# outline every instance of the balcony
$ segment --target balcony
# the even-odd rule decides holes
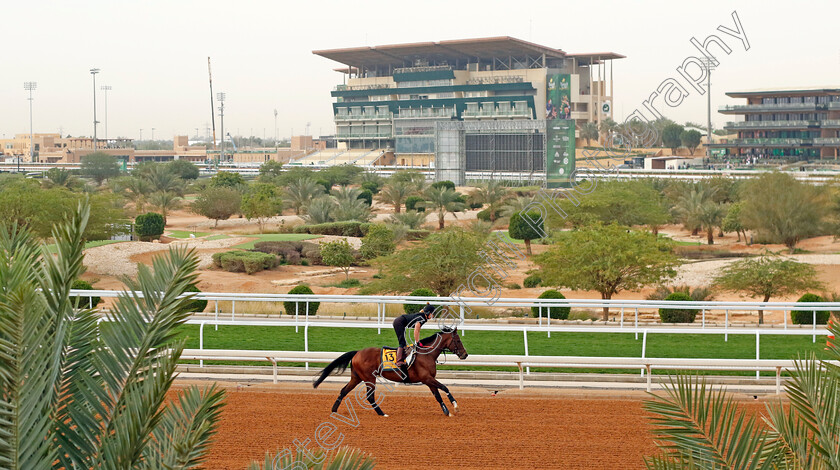
[[[397,118],[449,118],[456,115],[454,108],[407,108],[405,109],[400,109]]]
[[[364,90],[376,90],[381,89],[392,88],[392,86],[388,84],[381,84],[359,85],[353,86],[341,84],[336,86],[334,91]]]
[[[836,119],[832,120],[824,120],[820,122],[820,127],[825,128],[840,128],[840,120]]]
[[[809,145],[812,143],[812,139],[791,138],[747,138],[743,139],[734,139],[729,142],[735,146],[750,146],[773,147],[793,147],[805,145]]]
[[[392,132],[378,133],[362,133],[344,132],[340,132],[336,134],[336,138],[343,139],[371,139],[392,138],[393,135]]]
[[[814,145],[823,146],[840,146],[840,138],[834,137],[836,138],[814,138],[813,141]]]
[[[489,103],[484,105],[479,109],[467,109],[462,113],[462,117],[467,118],[515,118],[513,117],[527,118],[531,118],[531,110],[527,106],[509,107],[496,107]]]
[[[814,103],[777,103],[773,104],[760,104],[738,105],[728,105],[719,107],[719,112],[724,113],[755,112],[790,111],[811,111],[819,109],[825,109],[825,105]],[[839,107],[840,110],[840,103],[837,103]]]
[[[355,120],[359,121],[370,120],[389,120],[393,117],[391,113],[359,113],[355,114],[351,113],[349,114],[336,114],[334,118],[337,121],[351,121]]]
[[[790,120],[786,121],[753,121],[727,122],[725,128],[740,129],[765,129],[774,128],[778,129],[783,128],[798,128],[815,127],[819,125],[819,121],[807,120]]]
[[[828,109],[831,110],[840,110],[840,101],[833,101],[829,103],[828,104]]]

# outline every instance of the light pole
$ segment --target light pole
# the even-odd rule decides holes
[[[718,61],[708,57],[703,57],[702,62],[706,68],[707,74],[707,146],[706,157],[708,162],[711,163],[712,126],[711,123],[711,85],[710,81],[711,71],[715,69]]]
[[[220,162],[224,162],[224,135],[225,137],[224,128],[224,123],[223,119],[224,115],[224,103],[226,96],[224,92],[220,92],[216,94],[216,98],[219,103],[220,122],[222,139],[220,153]]]
[[[105,119],[104,123],[105,125],[105,131],[106,143],[108,140],[108,107],[107,100],[108,92],[113,88],[109,85],[102,85],[100,89],[104,91],[104,95],[105,99],[104,101],[105,111]]]
[[[33,132],[33,122],[32,118],[33,100],[33,92],[37,86],[37,82],[24,82],[24,90],[29,91],[30,115],[30,163],[34,162],[34,155]],[[21,158],[19,155],[17,166],[17,172],[20,173],[20,162]]]
[[[93,79],[93,110],[94,118],[93,125],[94,123],[93,144],[93,148],[95,152],[97,149],[97,126],[98,122],[96,118],[96,94],[95,75],[100,72],[100,69],[96,68],[89,69]]]

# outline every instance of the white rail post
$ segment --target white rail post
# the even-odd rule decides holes
[[[89,299],[89,308],[92,309],[93,309],[94,306],[92,300],[93,300],[93,296],[90,296]]]
[[[643,342],[642,347],[641,358],[644,359],[646,354],[646,343],[648,330],[646,328],[643,332]],[[645,371],[643,368],[641,372],[642,377],[644,377]]]
[[[760,360],[760,331],[756,329],[756,360]],[[760,370],[756,368],[756,379],[758,380],[760,377]]]
[[[784,329],[787,330],[787,310],[784,310],[783,313],[783,317]]]
[[[377,304],[378,309],[377,310],[378,313],[377,318],[379,326],[378,329],[378,334],[381,334],[381,327],[384,322],[385,314],[385,305],[384,303],[382,304]]]
[[[705,307],[702,311],[702,323],[701,328],[705,328],[706,318],[706,310]]]
[[[539,304],[538,309],[538,315],[539,321],[538,319],[539,326],[542,326],[542,306],[543,305]]]
[[[813,343],[817,342],[816,341],[816,310],[814,310],[813,313],[812,328],[813,326]]]
[[[634,321],[634,328],[636,329],[635,334],[635,339],[638,340],[638,307],[635,308]]]
[[[781,391],[781,377],[780,379],[781,373],[781,367],[777,365],[776,370],[776,394],[779,395]]]
[[[624,307],[621,308],[620,321],[620,327],[623,328],[624,320]]]
[[[299,319],[298,320],[299,308],[299,303],[297,302],[295,302],[295,332],[298,333],[299,331],[298,327],[298,323]]]
[[[525,352],[525,356],[529,356],[529,352],[527,334],[527,329],[523,327],[524,344]],[[526,367],[526,373],[530,375],[530,367]]]
[[[651,370],[651,365],[646,363],[645,368],[647,372],[647,381],[646,383],[647,387],[646,389],[649,393],[651,390],[652,377]]]
[[[232,311],[231,313],[232,317],[232,321],[235,321],[235,300],[232,300]]]
[[[729,311],[727,308],[725,311],[725,342],[728,342],[728,327]]]
[[[519,371],[519,389],[522,390],[524,389],[524,380],[522,363],[520,362],[515,363],[517,364]]]
[[[217,332],[218,328],[218,324],[219,308],[219,304],[218,300],[215,300],[215,329]]]
[[[460,306],[459,304],[460,322],[461,326],[463,327],[465,323],[465,317],[464,306],[462,303]],[[464,329],[461,334],[461,336],[465,336],[466,330]]]
[[[202,321],[200,324],[199,341],[199,350],[203,350],[204,338],[204,333],[203,333],[205,322]],[[202,360],[201,358],[199,366],[203,368],[204,364],[203,358]]]
[[[308,338],[308,329],[309,325],[308,322],[308,316],[307,318],[307,322],[305,323],[304,330],[304,342],[305,340],[304,346],[305,352],[309,353]],[[309,370],[309,362],[305,362],[305,370]]]
[[[551,327],[551,306],[549,306],[547,312],[547,327],[549,328],[548,331],[548,338],[552,337],[551,336],[550,325]]]

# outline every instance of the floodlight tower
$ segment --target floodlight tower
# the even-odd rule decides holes
[[[707,137],[706,158],[710,163],[711,157],[712,132],[711,115],[711,84],[710,79],[711,75],[711,71],[715,69],[718,63],[715,59],[708,57],[704,57],[700,60],[706,68],[707,76]]]
[[[99,88],[104,91],[104,95],[105,99],[104,101],[105,111],[105,122],[104,120],[105,127],[105,131],[106,143],[108,140],[108,106],[107,102],[108,92],[113,88],[109,85],[103,85]]]
[[[24,89],[29,92],[30,114],[30,163],[34,162],[33,128],[32,112],[33,102],[33,92],[37,87],[37,82],[24,82]],[[21,157],[18,157],[17,172],[20,173],[20,163]]]
[[[96,118],[96,94],[95,75],[99,73],[101,69],[95,68],[89,69],[93,79],[93,104],[94,118],[93,125],[94,123],[93,144],[93,148],[95,152],[97,149],[97,126],[98,122]]]
[[[224,155],[224,135],[225,137],[224,128],[224,120],[223,122],[224,114],[224,102],[226,98],[226,94],[224,92],[220,92],[216,94],[216,98],[219,103],[220,122],[222,139],[221,145],[220,156],[220,162],[223,162],[225,158]]]

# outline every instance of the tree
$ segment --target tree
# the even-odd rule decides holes
[[[771,243],[783,243],[792,251],[800,240],[822,233],[822,226],[828,210],[828,200],[824,189],[805,182],[798,181],[791,175],[774,171],[750,181],[745,185],[741,216],[745,226],[754,231],[761,237]]]
[[[393,214],[388,218],[391,223],[404,225],[412,229],[418,229],[425,223],[427,215],[423,212],[413,211],[409,211],[399,214]]]
[[[233,188],[237,188],[246,184],[244,178],[238,173],[224,171],[220,171],[210,179],[210,186]]]
[[[597,140],[599,137],[599,131],[597,123],[593,122],[587,122],[582,124],[580,128],[580,137],[586,139],[588,147],[590,145],[590,141],[594,139]]]
[[[100,186],[104,180],[118,176],[120,173],[120,166],[116,157],[103,152],[96,151],[81,157],[81,166],[80,173],[93,179]]]
[[[274,160],[270,160],[265,162],[260,166],[259,171],[259,181],[264,183],[268,183],[274,181],[282,175],[283,164],[278,161]]]
[[[734,232],[737,234],[739,243],[741,240],[741,234],[743,233],[745,242],[747,239],[745,229],[741,220],[741,204],[740,202],[734,203],[729,206],[727,213],[722,222],[722,230],[729,233]]]
[[[337,185],[345,186],[354,183],[364,171],[361,167],[350,164],[343,164],[341,165],[334,165],[321,170],[317,174],[318,178],[327,181],[330,187]]]
[[[499,214],[506,217],[509,217],[516,213],[518,213],[526,210],[536,199],[532,196],[517,196],[506,199]]]
[[[441,296],[451,295],[459,285],[467,283],[470,275],[480,270],[498,285],[498,280],[490,263],[508,262],[491,250],[487,251],[485,245],[486,237],[474,232],[453,227],[446,230],[434,233],[416,245],[396,252],[390,255],[376,259],[371,263],[381,269],[382,279],[375,281],[364,288],[363,292],[411,292],[419,286],[427,286]],[[484,287],[491,289],[493,285]]]
[[[84,229],[90,209],[84,204],[68,221],[55,227],[55,256],[45,257],[31,232],[8,226],[0,227],[0,264],[3,272],[16,274],[0,277],[0,386],[3,415],[0,432],[4,436],[0,456],[6,468],[34,469],[55,468],[195,468],[203,463],[221,416],[224,392],[212,386],[201,389],[192,385],[167,400],[184,344],[178,332],[189,316],[180,309],[191,297],[180,297],[186,287],[196,281],[197,255],[180,248],[154,260],[153,269],[141,264],[136,279],[125,279],[126,289],[100,327],[100,314],[94,309],[76,309],[68,297],[71,286],[83,270]]]
[[[395,183],[399,182],[406,183],[412,188],[414,192],[419,193],[425,189],[426,183],[426,176],[422,173],[416,170],[397,170],[389,179],[389,183]]]
[[[407,197],[415,193],[416,189],[410,182],[395,180],[385,185],[377,195],[377,199],[383,203],[393,205],[395,213],[398,214],[401,212],[401,207]],[[400,173],[398,171],[395,176]]]
[[[692,235],[696,235],[702,227],[701,219],[705,204],[713,203],[712,196],[714,195],[712,190],[701,185],[692,185],[690,191],[679,196],[679,200],[673,209],[676,219],[683,223],[685,228],[692,231]]]
[[[490,210],[490,221],[495,222],[497,213],[501,208],[510,195],[504,186],[498,180],[492,180],[481,184],[474,192],[470,194],[470,199],[475,202],[487,205]]]
[[[568,215],[567,219],[560,219],[559,215],[553,211],[549,219],[557,225],[568,223],[574,226],[584,225],[593,220],[599,221],[605,224],[616,223],[620,225],[630,226],[647,225],[655,235],[660,226],[668,222],[670,218],[661,195],[648,181],[621,181],[607,182],[601,181],[592,193],[579,198],[577,207],[566,198],[561,202],[561,206]]]
[[[216,228],[219,220],[227,220],[233,215],[239,212],[241,205],[241,194],[234,189],[227,187],[215,187],[211,186],[199,193],[196,199],[191,205],[192,212],[214,220],[214,228]]]
[[[180,159],[169,162],[165,166],[166,170],[179,177],[184,180],[195,180],[200,176],[199,168],[193,163],[187,160]]]
[[[672,150],[672,154],[676,155],[677,149],[682,145],[681,140],[681,135],[685,129],[678,124],[667,124],[663,129],[661,135],[662,142],[664,146]]]
[[[727,210],[723,206],[712,201],[707,201],[700,206],[697,221],[701,229],[705,231],[707,236],[707,244],[714,244],[714,230],[722,225],[723,218]]]
[[[771,297],[775,297],[796,294],[809,289],[823,287],[817,278],[816,270],[810,265],[779,257],[772,256],[762,256],[758,258],[745,259],[726,266],[714,280],[714,284],[721,289],[730,291],[741,292],[751,297],[761,297],[763,302],[768,302]],[[758,310],[759,324],[764,324],[763,310]]]
[[[700,145],[701,139],[701,133],[696,130],[693,129],[689,130],[685,130],[681,133],[679,137],[681,145],[689,149],[693,156],[695,149]]]
[[[611,118],[607,117],[601,121],[600,130],[601,134],[607,138],[607,139],[611,138],[613,134],[617,131],[619,127],[618,123]],[[607,140],[608,148],[611,143]]]
[[[133,202],[135,206],[135,213],[141,214],[151,192],[151,186],[149,182],[146,178],[135,176],[126,176],[117,179],[115,185],[114,192],[124,195],[128,200]]]
[[[676,275],[674,268],[679,264],[673,253],[670,242],[647,233],[632,231],[616,224],[606,225],[597,223],[582,229],[559,233],[554,244],[547,252],[534,256],[534,262],[539,266],[543,284],[578,290],[594,290],[600,293],[602,299],[610,299],[619,292],[625,290],[635,291],[646,285],[656,284]],[[603,307],[603,318],[606,322],[609,318],[609,307]]]
[[[363,222],[367,221],[373,216],[370,212],[370,207],[366,204],[364,200],[359,198],[361,191],[356,188],[351,188],[348,186],[341,186],[337,189],[332,191],[336,203],[332,213],[332,218],[336,221],[357,220]]]
[[[456,213],[465,210],[465,203],[459,202],[460,194],[451,189],[442,187],[438,188],[430,188],[425,191],[424,196],[426,200],[422,203],[424,207],[434,209],[438,214],[439,230],[443,230],[445,226],[445,214],[450,213],[457,217]]]
[[[524,217],[522,212],[511,215],[508,232],[510,238],[518,240],[524,240],[526,248],[527,255],[531,256],[531,240],[543,238],[544,234],[544,224],[539,212],[528,212]]]
[[[149,189],[149,193],[164,192],[170,193],[179,196],[183,196],[185,184],[183,179],[177,174],[170,171],[168,165],[160,164],[152,164],[142,172],[140,177],[147,181]]]
[[[154,212],[149,212],[149,213],[138,215],[135,219],[135,231],[142,241],[150,241],[158,238],[164,233],[165,227],[165,222],[162,215]]]
[[[53,187],[57,186],[61,187],[72,188],[78,183],[78,179],[73,176],[70,171],[60,168],[51,168],[44,173],[46,178],[45,183],[48,187]]]
[[[292,181],[286,186],[284,203],[295,209],[295,215],[301,215],[301,211],[314,199],[323,193],[323,187],[315,182],[311,177],[303,177]]]
[[[242,197],[241,206],[241,210],[243,214],[248,220],[255,219],[257,220],[259,230],[262,234],[266,220],[270,218],[279,215],[283,209],[282,200],[279,196],[274,185],[263,183],[256,183],[250,188],[249,192]]]
[[[307,214],[303,216],[306,222],[310,224],[316,224],[327,223],[333,221],[332,214],[336,207],[335,199],[329,196],[323,195],[313,199],[307,204],[306,209]]]
[[[389,255],[395,251],[394,232],[383,224],[374,224],[369,227],[367,234],[362,238],[361,243],[360,251],[362,258],[368,260],[383,256]]]
[[[326,265],[340,267],[344,272],[348,281],[350,268],[355,261],[352,248],[345,238],[331,242],[321,243],[321,254],[323,261]]]
[[[175,210],[181,206],[181,198],[177,193],[168,191],[159,191],[152,193],[149,197],[149,204],[153,207],[158,209],[164,218],[164,222],[166,223],[168,214],[171,210]]]

